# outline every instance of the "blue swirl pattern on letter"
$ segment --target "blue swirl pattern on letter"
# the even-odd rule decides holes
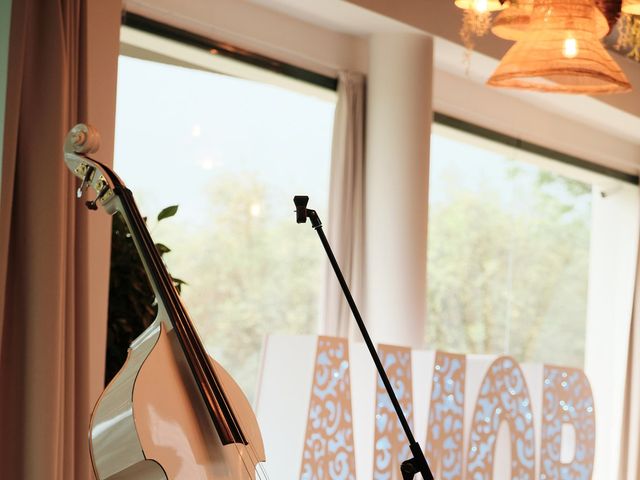
[[[399,476],[401,463],[411,457],[411,455],[405,434],[398,419],[397,415],[380,377],[378,375],[376,395],[375,424],[373,480],[390,480]],[[411,352],[410,348],[385,345],[380,345],[378,351],[383,365],[410,426],[412,425],[413,420]]]
[[[310,401],[300,477],[303,480],[355,480],[355,463],[354,456],[348,346],[347,342],[344,338],[318,337],[314,376]]]
[[[427,434],[426,449],[426,456],[436,477],[443,480],[461,480],[463,475],[463,436],[466,360],[464,355],[454,354],[438,351],[435,357]]]
[[[491,480],[493,476],[493,463],[498,430],[502,421],[506,421],[509,427],[511,444],[511,480],[533,480],[535,473],[535,435],[530,396],[523,373],[515,360],[509,357],[499,357],[489,367],[481,386],[473,416],[467,460],[467,480]]]
[[[583,371],[570,368],[544,365],[543,411],[543,418],[541,446],[540,480],[589,480],[592,476],[595,451],[595,408],[591,388],[587,378]],[[562,424],[571,424],[575,430],[575,453],[572,463],[561,463]]]

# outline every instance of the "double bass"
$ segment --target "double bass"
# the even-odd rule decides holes
[[[154,321],[130,346],[126,362],[98,399],[92,414],[89,437],[92,466],[97,480],[240,480],[262,479],[266,477],[262,464],[265,460],[264,446],[257,420],[247,399],[240,388],[226,371],[208,355],[163,263],[130,191],[111,169],[90,157],[99,148],[99,134],[91,126],[78,124],[67,134],[64,150],[65,164],[82,181],[77,193],[79,198],[87,189],[95,190],[95,200],[85,202],[92,211],[101,207],[111,215],[120,214],[126,223],[157,300],[158,313]]]

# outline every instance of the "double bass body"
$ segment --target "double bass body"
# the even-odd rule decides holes
[[[84,181],[78,193],[89,185],[96,190],[101,205],[110,213],[121,213],[127,222],[158,300],[158,315],[152,324],[131,344],[126,362],[102,394],[93,411],[90,432],[90,449],[95,476],[99,480],[188,480],[253,480],[256,476],[256,466],[265,459],[264,448],[257,421],[248,401],[239,387],[222,367],[207,356],[173,287],[168,285],[165,268],[150,249],[150,239],[129,192],[113,172],[86,155],[97,149],[96,133],[89,127],[79,124],[69,133],[65,147],[65,160],[70,169]]]
[[[218,480],[255,478],[255,470],[247,470],[246,465],[253,465],[251,453],[245,445],[234,444],[222,446],[193,379],[185,367],[185,361],[162,320],[158,319],[132,345],[125,365],[104,392],[94,410],[91,423],[91,449],[96,477],[100,479],[213,479]],[[259,430],[249,403],[242,392],[229,376],[223,373],[220,377],[253,448],[260,461],[264,461],[264,451]],[[218,373],[224,372],[220,366],[216,365]]]

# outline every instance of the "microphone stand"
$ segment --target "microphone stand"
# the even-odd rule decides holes
[[[411,430],[386,373],[354,300],[351,294],[327,239],[322,228],[322,224],[316,211],[306,208],[309,200],[309,196],[294,196],[294,202],[296,209],[296,223],[305,223],[308,217],[311,222],[312,228],[317,232],[338,280],[377,370],[389,396],[408,441],[413,458],[404,461],[401,465],[402,480],[412,480],[419,472],[425,480],[434,480],[423,452],[418,442],[416,442]]]

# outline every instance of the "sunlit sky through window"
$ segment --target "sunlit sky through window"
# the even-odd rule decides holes
[[[181,294],[208,351],[229,370],[250,398],[254,398],[262,343],[266,333],[313,333],[317,331],[323,252],[312,231],[296,225],[292,197],[297,194],[309,194],[313,207],[324,215],[328,204],[332,134],[335,103],[275,86],[214,73],[121,56],[119,66],[116,130],[115,168],[134,194],[142,213],[147,216],[154,241],[164,243],[172,251],[163,257],[170,273],[186,282]],[[155,217],[163,208],[174,204],[180,207],[174,217],[157,224]]]
[[[448,128],[439,127],[431,137],[430,183],[429,200],[430,205],[451,203],[453,197],[462,191],[473,192],[490,191],[498,195],[505,207],[524,214],[528,210],[535,207],[523,192],[536,185],[543,170],[537,165],[523,161],[524,153],[516,148],[508,148],[494,144],[494,149],[474,144],[474,136],[457,132],[452,136],[448,135]],[[577,198],[567,191],[562,183],[550,182],[539,188],[561,201],[569,202],[577,212],[584,214],[590,210],[591,200],[589,196]],[[460,137],[468,137],[465,141],[461,141]],[[483,142],[490,146],[490,142]]]
[[[328,180],[334,103],[269,85],[218,74],[120,56],[117,104],[115,169],[134,193],[143,213],[152,216],[167,205],[180,204],[180,218],[187,220],[195,227],[207,220],[202,207],[212,180],[221,175],[248,175],[268,179],[273,188],[268,199],[271,215],[279,218],[291,214],[292,207],[291,198],[294,194],[308,194],[311,198],[325,199]],[[322,204],[315,207],[321,211],[326,206]],[[254,212],[267,206],[256,206]]]

